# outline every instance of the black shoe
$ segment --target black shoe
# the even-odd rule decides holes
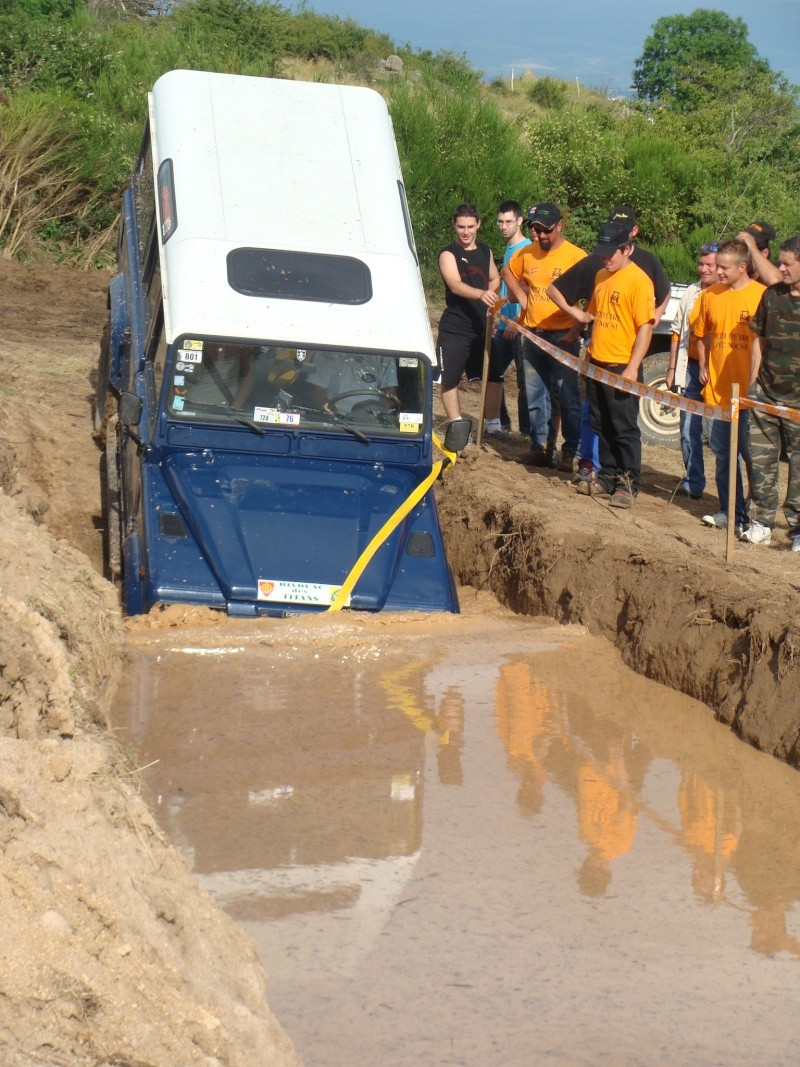
[[[529,461],[535,466],[544,468],[551,467],[551,457],[548,450],[540,446],[532,446],[530,454]]]

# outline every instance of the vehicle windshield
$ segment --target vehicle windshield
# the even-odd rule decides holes
[[[421,355],[234,343],[185,338],[177,344],[168,388],[168,411],[171,418],[193,421],[251,423],[257,428],[303,428],[347,431],[350,426],[370,437],[383,434],[421,435],[424,429],[427,361]]]

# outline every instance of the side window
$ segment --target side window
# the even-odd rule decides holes
[[[148,255],[148,247],[151,240],[151,233],[155,225],[155,195],[152,154],[149,125],[147,125],[133,177],[133,187],[137,220],[139,261],[145,271]]]

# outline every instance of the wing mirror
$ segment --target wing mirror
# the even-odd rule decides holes
[[[140,423],[142,415],[143,405],[142,399],[136,394],[128,391],[122,391],[120,398],[119,409],[119,419],[121,424],[126,427],[138,427]]]
[[[456,453],[462,452],[468,443],[473,426],[471,419],[464,417],[448,422],[444,438],[444,446],[448,451]]]

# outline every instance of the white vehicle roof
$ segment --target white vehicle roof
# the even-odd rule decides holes
[[[364,88],[191,71],[170,71],[157,81],[150,96],[150,122],[155,177],[164,159],[172,160],[177,226],[160,251],[167,337],[170,342],[184,333],[292,343],[419,352],[436,362],[418,263],[410,246],[399,186],[402,179],[390,118],[381,95]],[[365,262],[371,275],[372,298],[357,305],[242,295],[229,286],[227,254],[236,248],[262,248],[350,256]]]

